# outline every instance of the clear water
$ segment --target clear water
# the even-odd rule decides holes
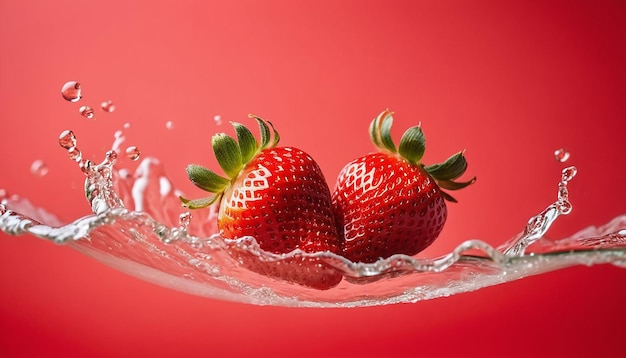
[[[208,297],[261,305],[334,307],[369,306],[418,301],[453,295],[515,280],[579,264],[590,265],[607,263],[626,268],[626,215],[621,215],[602,226],[587,228],[567,238],[552,241],[545,236],[550,227],[560,216],[569,214],[572,208],[569,198],[568,183],[575,178],[577,170],[573,165],[565,167],[558,182],[555,201],[529,220],[519,234],[496,248],[480,240],[465,240],[448,255],[424,260],[399,254],[371,264],[355,263],[329,252],[305,253],[297,250],[288,254],[278,255],[262,251],[252,237],[229,241],[218,234],[215,207],[189,212],[180,205],[178,191],[167,176],[164,167],[158,159],[143,156],[139,148],[132,145],[122,148],[125,138],[122,131],[115,132],[112,148],[99,165],[84,158],[75,135],[70,129],[59,135],[59,144],[85,176],[85,196],[91,206],[93,214],[64,223],[52,213],[31,204],[29,200],[0,190],[0,230],[11,235],[29,235],[69,246],[104,263],[142,279],[185,292]],[[248,254],[271,265],[279,265],[295,258],[314,259],[321,265],[340,272],[344,278],[339,285],[329,290],[321,291],[257,274],[242,267],[233,252]],[[63,99],[76,103],[82,97],[82,86],[71,80],[62,87]],[[117,165],[118,154],[141,162],[134,173]],[[45,176],[49,168],[39,159],[31,165],[32,175]],[[555,161],[565,163],[571,154],[562,148],[554,152]],[[112,101],[104,101],[99,108],[105,112],[113,112],[115,107]],[[215,114],[214,121],[219,125],[222,121],[221,116]],[[168,121],[165,128],[174,129],[174,122]]]
[[[545,235],[553,221],[571,211],[567,183],[576,176],[576,167],[564,168],[559,182],[556,201],[531,219],[520,234],[496,248],[478,240],[470,240],[462,243],[446,256],[430,259],[419,259],[403,255],[398,255],[370,264],[354,263],[332,253],[324,252],[311,254],[297,251],[281,256],[262,251],[252,237],[229,241],[217,234],[216,213],[212,208],[188,213],[180,205],[177,192],[158,159],[144,157],[133,176],[126,169],[115,166],[119,149],[124,137],[119,131],[112,149],[99,165],[81,158],[75,135],[70,131],[64,131],[58,141],[86,176],[85,193],[94,213],[69,223],[62,222],[51,213],[33,205],[26,199],[0,191],[0,230],[12,235],[30,235],[69,246],[118,269],[148,281],[193,294],[221,299],[264,305],[340,307],[381,305],[404,302],[413,302],[466,292],[578,264],[587,265],[605,263],[626,267],[626,215],[618,216],[602,227],[590,227],[568,238],[556,241],[546,240]],[[261,260],[276,264],[292,257],[310,257],[343,274],[344,280],[334,289],[321,291],[269,278],[246,270],[228,253],[236,250],[251,253]]]

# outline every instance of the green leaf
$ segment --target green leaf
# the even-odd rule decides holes
[[[212,141],[213,149],[218,163],[230,179],[231,178],[235,178],[243,167],[242,154],[238,144],[233,138],[223,133],[220,133],[213,136]]]
[[[249,162],[259,149],[259,145],[254,136],[247,127],[239,123],[232,122],[237,134],[238,144],[240,149],[241,155],[241,161],[244,165]]]
[[[279,134],[274,127],[272,123],[268,121],[267,123],[270,125],[273,132],[273,139],[271,147],[275,147],[278,143],[280,140],[280,136]]]
[[[187,166],[186,172],[189,178],[192,183],[201,189],[210,192],[214,193],[218,193],[223,192],[226,187],[230,181],[227,179],[220,176],[214,172],[206,168],[199,165],[191,164]]]
[[[433,177],[438,180],[448,180],[455,179],[459,177],[466,171],[467,167],[467,162],[464,156],[462,151],[453,155],[449,158],[443,163],[423,167]]]
[[[381,148],[382,144],[379,137],[379,130],[378,132],[379,124],[379,117],[376,117],[375,119],[370,122],[369,130],[370,138],[372,142],[377,148]]]
[[[178,197],[181,201],[183,206],[189,209],[199,209],[204,208],[211,205],[215,202],[218,201],[216,200],[222,196],[220,195],[216,195],[212,197],[207,197],[203,198],[190,200],[185,198],[181,196]]]
[[[470,180],[465,182],[457,182],[450,180],[438,180],[437,183],[441,188],[449,190],[457,190],[462,189],[476,182],[476,177],[475,177]]]
[[[387,111],[387,112],[382,122],[380,130],[380,138],[383,145],[387,150],[393,153],[397,153],[396,148],[391,135],[391,129],[393,121],[392,113]]]
[[[411,163],[416,164],[421,160],[424,154],[425,150],[425,138],[422,129],[418,126],[407,129],[401,138],[398,151],[401,156],[406,159]]]
[[[260,148],[261,150],[266,148],[270,142],[271,136],[270,130],[268,126],[263,119],[254,115],[250,114],[249,117],[254,119],[258,121],[261,137],[261,144]]]

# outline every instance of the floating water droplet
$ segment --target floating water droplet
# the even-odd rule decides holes
[[[33,162],[30,169],[32,174],[39,176],[45,176],[48,172],[48,168],[46,164],[41,160],[38,159]]]
[[[186,212],[179,215],[179,224],[181,228],[186,229],[187,229],[190,224],[192,216],[190,212]]]
[[[131,124],[127,122],[127,124],[126,122],[123,126],[123,128],[127,129],[130,128]]]
[[[75,134],[70,130],[65,130],[60,134],[59,139],[59,144],[64,148],[69,150],[70,149],[75,147],[77,142]]]
[[[104,164],[107,165],[113,165],[116,161],[118,157],[118,155],[116,151],[114,150],[110,150],[106,152],[105,157]]]
[[[564,168],[562,171],[562,182],[568,182],[573,179],[573,178],[577,173],[577,168],[573,166],[569,166],[571,167]]]
[[[221,115],[215,115],[214,118],[214,120],[217,125],[221,125],[222,124],[222,120]]]
[[[110,100],[108,100],[101,103],[101,107],[105,112],[109,112],[110,113],[114,111],[116,107],[115,107],[114,103]]]
[[[81,99],[82,95],[82,91],[80,83],[73,81],[69,81],[64,84],[61,92],[64,99],[71,102],[76,102]]]
[[[79,113],[86,118],[91,119],[95,118],[94,117],[94,112],[92,108],[88,106],[81,106],[79,110]]]
[[[174,128],[174,123],[171,121],[167,121],[165,125],[167,129],[171,130],[172,129]]]
[[[558,149],[554,152],[554,156],[556,160],[562,163],[567,161],[569,159],[570,155],[570,154],[566,149],[562,148],[559,149]]]
[[[4,199],[5,197],[6,199],[7,194],[7,190],[2,188],[0,188],[0,200]]]
[[[139,149],[135,146],[130,146],[126,148],[126,154],[128,158],[132,160],[136,160],[139,159],[141,153]]]
[[[70,159],[78,163],[80,163],[82,159],[82,153],[78,148],[74,147],[68,149],[68,152]]]

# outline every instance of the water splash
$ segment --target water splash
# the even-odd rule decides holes
[[[565,149],[563,148],[559,148],[561,149],[557,149],[554,153],[555,160],[562,163],[566,162],[570,157],[570,153]]]
[[[82,97],[82,89],[81,84],[75,81],[68,81],[62,86],[61,93],[64,99],[71,102],[75,102],[79,101]]]
[[[47,175],[49,170],[48,167],[44,161],[40,159],[36,159],[31,165],[30,170],[33,175],[42,177],[43,176]]]
[[[93,109],[91,107],[87,106],[81,106],[79,109],[79,113],[84,117],[88,119],[92,119],[95,117],[95,113]]]
[[[108,101],[104,101],[101,103],[101,107],[103,111],[108,112],[110,113],[115,111],[116,107],[114,103],[110,100],[106,100]]]
[[[141,151],[135,146],[130,146],[126,148],[125,152],[127,157],[132,160],[135,161],[139,159],[141,154]]]
[[[572,209],[568,184],[576,176],[576,167],[570,166],[562,170],[555,201],[539,214],[531,218],[522,232],[498,248],[479,240],[462,241],[449,255],[428,259],[397,255],[369,264],[355,263],[330,252],[306,253],[299,250],[280,255],[263,251],[252,237],[230,240],[219,236],[216,222],[217,212],[215,206],[194,212],[195,219],[179,205],[179,194],[165,173],[163,165],[155,158],[144,158],[132,175],[124,168],[116,169],[119,147],[125,138],[120,130],[115,136],[113,147],[99,164],[80,159],[78,165],[85,177],[85,194],[94,214],[65,223],[50,213],[34,206],[26,199],[4,193],[0,206],[0,230],[13,235],[28,234],[72,247],[105,263],[140,278],[182,291],[214,298],[264,305],[338,307],[368,306],[425,300],[474,290],[574,265],[610,263],[626,268],[626,215],[619,216],[603,226],[588,228],[570,237],[559,240],[548,240],[545,235],[552,223],[561,215],[567,215]],[[321,291],[275,279],[242,268],[241,253],[270,265],[283,265],[294,260],[315,260],[323,267],[340,272],[344,279],[336,288]],[[71,156],[71,150],[78,151],[76,136],[70,131],[63,131],[58,142]]]

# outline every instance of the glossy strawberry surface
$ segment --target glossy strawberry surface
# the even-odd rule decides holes
[[[475,182],[475,177],[465,182],[455,181],[465,173],[467,166],[463,151],[456,153],[440,164],[424,165],[421,161],[426,148],[426,142],[421,126],[414,126],[405,131],[397,148],[391,136],[392,112],[385,110],[372,121],[369,128],[371,140],[380,152],[365,155],[347,164],[339,174],[332,196],[333,211],[336,217],[338,231],[342,240],[342,253],[344,257],[356,262],[370,263],[396,254],[415,255],[433,243],[443,229],[447,218],[447,209],[445,201],[457,202],[452,196],[441,189],[454,190],[462,189]]]
[[[274,253],[287,253],[296,249],[301,249],[306,252],[329,251],[337,253],[339,249],[337,233],[331,209],[330,191],[318,165],[309,155],[298,149],[290,147],[282,147],[264,150],[246,166],[232,186],[225,192],[221,202],[218,225],[225,237],[236,238],[246,236],[254,236],[261,248]]]
[[[437,238],[444,226],[447,215],[446,205],[440,191],[433,178],[421,167],[411,165],[401,158],[387,153],[374,153],[362,157],[346,165],[339,175],[332,198],[332,204],[337,216],[338,230],[343,238],[342,247],[343,256],[355,262],[373,262],[381,258],[386,258],[394,254],[414,255],[426,248]]]
[[[286,256],[276,260],[264,260],[258,251],[245,245],[235,245],[230,253],[247,269],[264,275],[317,289],[328,289],[337,285],[342,279],[342,274],[315,257],[305,257],[300,253],[330,252],[340,254],[340,243],[334,216],[331,207],[331,194],[325,179],[317,163],[305,151],[292,147],[275,147],[280,137],[271,124],[253,116],[259,124],[261,133],[260,145],[246,127],[237,123],[232,123],[237,132],[237,140],[223,133],[213,136],[213,147],[216,157],[227,177],[222,176],[202,166],[191,164],[187,169],[190,180],[200,188],[215,195],[192,200],[181,198],[183,205],[193,209],[219,203],[218,225],[221,235],[228,240],[254,239],[262,251]]]

